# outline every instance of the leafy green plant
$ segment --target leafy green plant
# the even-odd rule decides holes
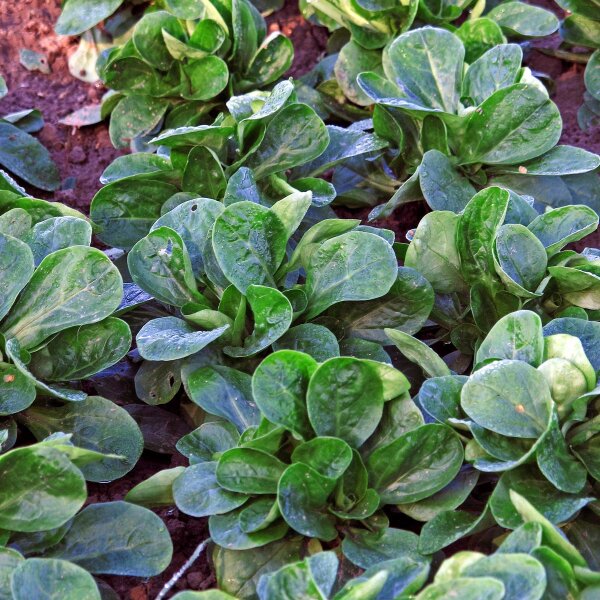
[[[577,252],[562,249],[571,242],[580,240],[597,229],[599,216],[587,206],[566,206],[549,210],[540,216],[524,198],[501,188],[493,187],[478,192],[464,207],[435,211],[425,216],[412,235],[412,240],[405,250],[404,264],[418,271],[430,282],[437,296],[431,317],[440,327],[435,337],[450,339],[461,354],[472,356],[482,338],[500,318],[516,310],[527,308],[540,314],[546,322],[553,317],[572,315],[587,319],[597,320],[599,305],[596,299],[600,286],[597,270],[597,257],[594,251]]]
[[[92,226],[81,216],[47,216],[56,208],[49,203],[4,192],[4,201],[15,206],[0,216],[0,238],[1,254],[0,277],[3,293],[0,309],[0,332],[2,359],[0,363],[0,417],[9,434],[2,444],[4,451],[16,442],[17,423],[26,426],[39,440],[59,431],[71,433],[75,443],[83,447],[121,455],[119,459],[109,460],[83,468],[89,480],[107,481],[121,476],[130,470],[140,456],[143,442],[139,428],[124,410],[102,398],[88,398],[85,392],[68,384],[85,379],[119,361],[130,349],[131,335],[128,325],[121,319],[111,316],[120,303],[122,295],[122,279],[117,269],[103,252],[89,247]]]
[[[411,332],[419,331],[433,305],[433,291],[425,279],[412,269],[398,268],[389,231],[361,227],[353,220],[325,219],[300,234],[294,235],[310,204],[310,194],[299,193],[279,201],[270,209],[246,200],[227,205],[208,199],[189,200],[158,219],[150,233],[136,244],[128,255],[129,270],[135,283],[171,310],[144,324],[137,336],[137,352],[147,361],[136,376],[140,398],[154,405],[170,401],[181,385],[180,372],[201,363],[238,366],[243,370],[251,370],[255,356],[273,349],[301,349],[321,360],[346,352],[359,356],[370,355],[389,361],[379,344],[385,343],[384,326]],[[224,366],[227,381],[240,386],[249,376]]]
[[[387,203],[374,209],[370,218],[387,216],[404,203],[424,198],[434,210],[445,209],[461,210],[476,190],[491,183],[534,198],[537,205],[586,204],[599,211],[597,177],[594,172],[600,163],[600,157],[575,147],[557,145],[562,129],[561,115],[541,83],[526,69],[521,68],[521,48],[514,44],[501,44],[489,50],[467,67],[464,62],[465,46],[459,37],[445,30],[433,28],[423,28],[400,35],[385,50],[384,75],[373,71],[359,74],[357,81],[363,92],[376,104],[373,120],[375,133],[394,142],[395,151],[390,157],[407,179]]]
[[[592,53],[583,56],[566,54],[566,58],[588,59],[584,77],[586,88],[583,105],[579,108],[578,117],[579,124],[582,129],[587,129],[600,122],[600,6],[596,0],[556,0],[562,8],[571,13],[562,21],[560,30],[564,45],[571,47],[582,47],[591,49]]]
[[[44,600],[58,597],[68,599],[100,599],[100,588],[106,591],[106,584],[99,585],[92,575],[112,574],[147,577],[158,574],[168,566],[172,553],[172,544],[166,528],[160,519],[149,510],[126,502],[98,503],[82,508],[87,496],[84,472],[103,461],[121,459],[118,455],[106,454],[74,445],[71,436],[57,432],[39,443],[14,449],[0,455],[0,472],[3,484],[0,493],[0,597],[7,600],[24,600],[32,598]],[[8,431],[0,428],[0,438]]]
[[[488,7],[483,1],[474,5],[471,0],[451,1],[412,0],[406,3],[364,2],[359,0],[343,3],[336,0],[311,0],[299,3],[305,15],[328,27],[333,33],[328,46],[331,52],[303,81],[310,89],[304,90],[319,107],[323,115],[331,114],[340,119],[353,121],[371,116],[367,108],[373,102],[357,85],[356,78],[361,72],[372,71],[382,74],[387,53],[385,48],[399,35],[427,24],[441,26],[455,33],[464,42],[466,63],[472,63],[487,50],[507,42],[507,37],[518,42],[549,35],[558,29],[559,22],[552,13],[541,8],[520,2],[494,2]],[[469,17],[459,26],[452,25],[469,8]]]
[[[277,81],[291,65],[293,50],[291,42],[280,33],[267,34],[265,21],[253,4],[246,0],[235,0],[231,3],[189,2],[184,5],[166,1],[163,11],[151,6],[132,28],[130,37],[123,43],[103,52],[98,59],[97,68],[99,76],[106,86],[118,93],[106,96],[101,111],[102,118],[110,115],[110,136],[115,147],[126,147],[132,141],[160,130],[211,122],[213,110],[230,95],[265,87]]]
[[[179,600],[231,600],[237,598],[257,597],[261,600],[275,600],[282,597],[282,590],[303,598],[318,600],[329,598],[333,600],[374,600],[405,595],[421,600],[440,600],[458,594],[470,600],[485,598],[501,600],[515,598],[576,597],[584,599],[594,598],[599,592],[599,573],[590,568],[590,560],[551,523],[517,492],[510,495],[525,523],[502,538],[496,550],[487,556],[477,551],[460,551],[440,563],[429,584],[422,586],[428,570],[419,570],[418,554],[411,554],[410,533],[397,530],[373,536],[368,540],[358,540],[352,550],[350,560],[357,566],[365,569],[363,574],[353,578],[348,575],[347,561],[340,559],[335,551],[309,553],[304,559],[298,556],[287,565],[278,568],[276,553],[272,564],[266,564],[240,587],[240,577],[223,582],[225,591],[181,592],[173,597]]]
[[[241,199],[269,207],[286,196],[296,199],[311,197],[310,208],[305,209],[304,223],[309,224],[336,216],[328,206],[336,197],[335,189],[330,183],[315,176],[347,160],[367,158],[379,153],[386,145],[385,141],[371,134],[333,126],[327,127],[310,106],[297,101],[292,81],[280,82],[270,93],[253,93],[232,97],[227,103],[229,114],[220,114],[212,125],[185,126],[165,131],[151,141],[152,146],[158,148],[158,155],[139,154],[117,158],[104,172],[102,180],[107,185],[98,192],[92,201],[90,215],[99,230],[99,236],[105,243],[128,250],[149,231],[152,224],[161,216],[183,202],[199,197],[222,201],[225,206]],[[307,163],[312,166],[299,176],[292,169],[302,169]]]

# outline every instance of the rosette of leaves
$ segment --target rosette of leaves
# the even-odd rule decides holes
[[[566,598],[570,596],[590,600],[600,592],[599,575],[594,562],[595,556],[578,535],[569,540],[522,496],[512,491],[511,496],[524,523],[497,542],[495,551],[487,555],[477,551],[463,550],[443,560],[424,588],[416,562],[409,557],[410,537],[398,535],[399,531],[393,536],[385,533],[360,540],[352,548],[351,561],[365,570],[361,575],[353,577],[336,550],[312,552],[303,557],[287,547],[289,563],[283,566],[279,564],[281,548],[265,547],[273,553],[259,569],[234,570],[244,558],[247,564],[258,563],[264,556],[252,559],[257,550],[237,552],[217,551],[219,588],[227,591],[181,592],[173,597],[177,600],[231,600],[257,597],[261,600],[279,600],[282,589],[293,591],[294,596],[315,600],[329,599],[334,600],[382,600],[402,594],[420,600],[443,600],[457,594],[469,600],[508,600],[512,598]]]
[[[53,191],[59,188],[61,182],[58,170],[49,152],[32,134],[42,130],[44,122],[41,112],[36,109],[26,109],[0,117],[0,191],[8,190],[20,194],[25,194],[23,189],[4,169],[25,182],[45,191]],[[0,78],[0,99],[8,92],[4,79]]]
[[[600,3],[596,0],[557,0],[558,4],[570,14],[562,21],[560,31],[564,46],[591,49],[591,54],[584,54],[580,53],[561,55],[566,58],[573,58],[579,61],[583,59],[587,61],[584,77],[586,89],[584,96],[584,101],[578,112],[578,123],[583,130],[588,129],[600,123]]]
[[[527,69],[521,67],[522,50],[517,44],[501,44],[489,50],[469,65],[465,64],[465,45],[457,35],[443,29],[423,28],[400,35],[384,50],[383,73],[374,71],[360,73],[357,80],[362,92],[376,104],[373,116],[373,126],[376,133],[390,142],[391,146],[387,161],[400,180],[408,177],[388,202],[372,211],[371,218],[388,216],[403,203],[424,199],[434,209],[462,210],[475,191],[490,183],[499,185],[533,197],[537,205],[586,204],[600,211],[597,169],[600,163],[599,156],[574,147],[557,145],[562,129],[561,115],[541,83]]]
[[[107,481],[122,476],[134,466],[142,451],[142,438],[138,427],[125,411],[104,398],[90,398],[73,383],[81,381],[118,362],[128,352],[132,336],[126,322],[111,315],[120,304],[122,295],[122,280],[118,270],[103,252],[88,246],[91,236],[91,228],[87,220],[73,216],[40,217],[43,210],[52,204],[28,198],[15,197],[14,202],[30,202],[31,213],[17,206],[0,215],[0,279],[3,295],[0,305],[0,333],[2,358],[0,364],[0,419],[10,434],[1,446],[5,450],[15,443],[18,424],[26,426],[39,439],[58,431],[72,433],[77,445],[123,456],[118,460],[111,460],[91,466],[86,474],[92,481]]]
[[[416,333],[426,321],[433,304],[433,291],[425,278],[411,268],[399,268],[392,246],[393,232],[360,226],[358,220],[326,219],[302,231],[297,230],[311,204],[311,193],[297,192],[268,207],[246,200],[226,204],[205,198],[185,202],[159,218],[148,235],[137,243],[127,257],[132,281],[163,305],[162,316],[145,323],[137,335],[137,351],[145,361],[136,376],[139,398],[154,405],[170,401],[180,388],[182,366],[205,362],[251,369],[256,357],[273,349],[298,348],[322,360],[345,353],[388,358],[380,345],[387,341],[382,328],[390,327]],[[235,381],[237,371],[230,371]]]
[[[368,107],[373,101],[359,87],[356,80],[359,73],[372,70],[382,75],[386,52],[384,47],[400,34],[424,24],[441,25],[453,32],[465,43],[466,63],[472,63],[486,51],[497,45],[505,44],[508,38],[516,42],[552,34],[559,27],[558,19],[549,11],[520,2],[493,3],[483,17],[484,3],[478,3],[473,7],[471,1],[448,1],[412,0],[406,3],[364,2],[343,3],[329,0],[318,0],[301,3],[306,17],[315,18],[334,32],[328,46],[330,54],[323,59],[312,72],[301,78],[306,87],[303,91],[319,109],[323,116],[331,114],[340,119],[352,121],[371,117]],[[467,8],[471,8],[469,16],[460,26],[451,25]]]
[[[388,142],[372,134],[333,126],[327,127],[312,108],[297,101],[293,83],[284,80],[269,93],[251,93],[230,98],[227,104],[229,114],[221,114],[213,124],[181,127],[165,131],[150,142],[160,152],[156,155],[142,153],[118,158],[103,172],[102,181],[107,185],[98,192],[92,201],[90,212],[92,220],[98,226],[100,239],[110,245],[128,250],[149,231],[152,224],[162,215],[184,201],[199,197],[222,201],[225,206],[239,200],[248,200],[268,207],[289,194],[312,193],[312,200],[305,222],[310,223],[336,216],[328,206],[337,196],[331,183],[317,177],[335,165],[350,160],[369,159],[381,153]],[[311,168],[299,175],[286,171],[299,167],[311,163]]]
[[[554,317],[571,315],[595,321],[598,316],[600,283],[597,254],[594,250],[586,250],[581,254],[563,248],[569,243],[583,238],[597,229],[599,216],[587,206],[566,206],[550,210],[539,216],[524,198],[501,188],[485,188],[472,198],[461,213],[445,210],[435,211],[425,216],[414,232],[410,243],[405,249],[404,264],[418,271],[430,282],[436,294],[435,306],[430,317],[441,327],[437,336],[449,339],[463,355],[473,355],[478,343],[500,318],[516,310],[527,308],[540,314],[545,322]]]
[[[97,600],[114,591],[106,584],[92,576],[105,574],[147,577],[159,574],[169,565],[172,554],[172,543],[165,524],[148,509],[125,502],[111,502],[92,504],[82,509],[87,497],[85,471],[99,462],[121,458],[74,445],[70,435],[58,433],[36,444],[16,448],[0,455],[0,470],[3,484],[0,491],[0,597],[4,600],[49,600],[53,598]],[[7,431],[0,427],[0,436]]]
[[[496,484],[482,512],[436,508],[435,514],[421,510],[418,504],[398,508],[427,522],[421,532],[419,549],[426,553],[435,552],[460,538],[488,528],[495,522],[505,528],[514,529],[524,522],[511,497],[511,490],[520,493],[552,523],[559,524],[573,520],[577,513],[594,500],[594,491],[600,476],[596,461],[598,456],[596,430],[599,390],[597,378],[600,327],[597,323],[575,318],[559,318],[542,327],[540,316],[530,311],[517,311],[501,319],[477,348],[473,373],[467,377],[454,374],[434,351],[422,342],[401,332],[388,332],[389,337],[406,357],[420,366],[427,377],[416,400],[428,420],[453,426],[463,436],[471,436],[465,451],[466,461]]]
[[[151,7],[134,26],[131,37],[124,45],[102,52],[97,65],[100,77],[107,87],[118,92],[104,101],[105,113],[110,112],[110,136],[115,147],[126,147],[133,140],[161,130],[212,122],[211,111],[224,101],[224,96],[262,88],[276,82],[291,65],[293,54],[292,42],[278,32],[266,36],[266,23],[253,4],[246,0],[234,0],[230,2],[199,2],[189,9],[169,2],[163,11]]]
[[[259,548],[280,540],[297,548],[299,535],[328,542],[344,538],[342,549],[349,559],[365,569],[376,553],[378,560],[389,559],[390,589],[412,579],[412,589],[418,589],[427,579],[430,559],[417,551],[418,535],[390,527],[384,506],[424,501],[448,486],[462,484],[463,447],[459,436],[446,424],[426,424],[408,393],[409,383],[402,373],[383,361],[343,356],[318,362],[308,354],[295,350],[280,350],[266,357],[257,367],[252,377],[220,366],[206,366],[188,373],[187,392],[206,412],[216,416],[180,440],[177,448],[190,459],[190,466],[182,471],[166,470],[132,489],[126,499],[148,505],[176,504],[180,510],[193,516],[208,516],[211,540],[220,547],[215,561],[221,567],[229,552]]]

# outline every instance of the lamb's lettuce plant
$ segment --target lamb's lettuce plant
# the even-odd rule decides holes
[[[524,521],[522,525],[495,543],[493,552],[487,555],[479,551],[463,550],[442,561],[428,578],[428,568],[410,546],[413,541],[409,533],[396,530],[353,541],[348,561],[335,550],[299,552],[290,543],[286,549],[267,546],[257,559],[253,560],[256,550],[242,551],[217,550],[216,557],[223,571],[218,572],[221,591],[197,592],[181,592],[173,597],[178,600],[231,600],[257,597],[261,600],[280,600],[283,590],[292,591],[294,596],[315,600],[378,600],[405,595],[418,600],[443,600],[458,594],[469,600],[525,598],[557,598],[576,597],[588,600],[596,597],[600,589],[598,572],[587,548],[566,538],[561,530],[552,524],[518,493],[512,492],[511,497]],[[352,565],[365,569],[362,575],[351,577]],[[259,568],[241,571],[243,559]],[[289,563],[283,566],[279,564],[286,552]]]
[[[115,147],[127,147],[133,140],[161,130],[212,122],[215,108],[233,94],[263,88],[277,81],[291,65],[293,54],[292,42],[279,32],[267,35],[265,20],[249,0],[234,0],[228,2],[166,3],[163,11],[152,5],[135,24],[127,41],[103,52],[97,62],[98,74],[105,85],[116,93],[106,97],[101,111],[103,116],[110,114],[110,136]]]
[[[99,229],[99,237],[107,244],[128,250],[147,233],[157,219],[184,201],[200,197],[222,201],[224,206],[243,199],[268,207],[291,194],[312,193],[312,203],[304,222],[311,223],[336,216],[328,206],[337,196],[332,184],[316,176],[338,164],[353,159],[366,159],[380,154],[387,142],[375,135],[333,126],[327,127],[312,108],[297,101],[293,81],[280,82],[270,93],[255,92],[230,98],[227,104],[228,114],[223,113],[210,125],[186,126],[167,130],[152,140],[152,146],[158,148],[158,154],[137,154],[118,158],[103,172],[102,181],[107,184],[95,196],[91,205],[91,218]],[[300,175],[286,173],[291,169],[300,169],[308,163],[311,167]]]
[[[101,600],[100,589],[113,592],[106,584],[96,581],[92,575],[108,574],[147,577],[159,574],[169,565],[172,553],[172,543],[165,525],[148,509],[121,501],[94,504],[83,508],[87,495],[84,471],[103,461],[121,459],[118,455],[106,454],[74,445],[71,436],[58,432],[36,444],[16,448],[0,455],[0,472],[2,479],[0,494],[0,597],[4,600],[49,599],[53,598]]]
[[[495,522],[505,528],[514,529],[524,521],[511,497],[511,491],[518,492],[555,524],[568,522],[583,508],[595,499],[593,489],[600,477],[596,461],[598,457],[596,430],[599,389],[597,385],[598,349],[600,327],[597,323],[569,317],[556,319],[543,327],[540,317],[534,311],[515,311],[502,318],[478,347],[474,362],[474,372],[468,377],[454,374],[434,351],[421,341],[400,332],[388,331],[388,335],[405,356],[419,365],[427,377],[415,401],[423,410],[427,420],[453,426],[467,441],[465,458],[480,473],[501,475],[483,510],[479,512],[444,510],[428,515],[420,536],[420,551],[432,553],[463,537],[484,529]],[[415,514],[415,506],[409,506],[407,515]]]
[[[373,127],[376,134],[391,142],[386,162],[389,183],[395,178],[404,182],[388,202],[372,211],[371,218],[387,216],[403,203],[424,199],[434,210],[452,208],[460,211],[476,190],[488,184],[500,185],[521,194],[532,196],[537,205],[587,204],[599,212],[598,177],[595,172],[600,163],[598,156],[576,147],[557,146],[562,130],[562,121],[557,107],[549,98],[544,86],[526,68],[521,68],[522,50],[517,44],[498,44],[469,65],[465,64],[465,45],[457,35],[443,29],[427,27],[402,34],[384,49],[383,70],[360,73],[357,78],[360,89],[376,105],[373,115]],[[365,203],[372,203],[377,194],[365,194]],[[342,181],[345,176],[343,167],[338,175]],[[343,195],[343,185],[337,194]]]
[[[405,253],[404,264],[415,269],[429,281],[436,293],[436,302],[430,318],[440,326],[439,337],[448,337],[463,354],[473,355],[480,340],[500,318],[516,310],[527,308],[540,314],[545,322],[554,317],[571,314],[594,320],[598,317],[600,284],[597,259],[593,251],[579,253],[563,248],[571,242],[580,240],[597,229],[599,216],[588,206],[562,206],[538,215],[525,198],[501,188],[491,187],[481,191],[471,198],[465,207],[431,212],[423,218],[414,232]]]
[[[128,267],[134,282],[164,306],[163,315],[144,324],[137,336],[137,350],[145,362],[136,380],[146,380],[141,398],[152,404],[168,402],[179,389],[181,365],[215,362],[224,366],[226,378],[238,387],[248,376],[229,370],[232,365],[251,372],[254,358],[269,351],[287,348],[302,350],[321,360],[345,353],[389,358],[379,345],[385,342],[384,327],[415,333],[425,322],[433,305],[433,291],[428,281],[412,268],[398,268],[390,231],[361,227],[356,220],[326,219],[299,233],[298,228],[311,203],[311,193],[295,193],[268,208],[244,199],[228,205],[206,198],[186,201],[161,217],[128,254]]]
[[[138,427],[125,411],[104,398],[90,398],[73,383],[84,380],[119,361],[128,352],[132,336],[126,322],[111,315],[120,304],[122,296],[122,279],[117,268],[102,251],[89,247],[92,228],[86,219],[76,215],[47,216],[60,209],[51,203],[4,192],[3,198],[10,208],[0,216],[0,282],[3,292],[0,308],[0,413],[3,425],[9,433],[1,445],[4,452],[16,442],[17,424],[24,425],[39,439],[60,431],[73,434],[75,443],[83,447],[120,455],[119,459],[111,459],[83,468],[90,481],[106,481],[120,477],[132,468],[141,454],[143,441]]]

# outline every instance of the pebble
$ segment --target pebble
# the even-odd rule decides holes
[[[85,152],[81,146],[76,146],[71,149],[68,155],[68,159],[70,163],[80,164],[86,161],[87,157]]]

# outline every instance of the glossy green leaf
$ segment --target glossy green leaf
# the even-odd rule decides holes
[[[512,1],[506,2],[494,7],[487,15],[491,19],[495,20],[508,34],[526,37],[540,37],[547,36],[555,32],[558,28],[559,22],[553,13],[540,7],[529,5],[523,2]]]
[[[79,600],[83,598],[91,600],[101,600],[101,595],[93,578],[85,569],[65,560],[38,558],[31,558],[20,563],[11,577],[12,598],[16,600],[27,600],[31,598],[42,600],[52,600],[59,597],[65,600]]]
[[[352,358],[342,357],[330,359],[321,365],[314,373],[308,386],[306,405],[310,422],[317,435],[338,437],[356,448],[360,447],[373,432],[382,416],[383,406],[383,386],[377,371],[367,362]]]
[[[216,474],[217,462],[204,462],[188,467],[173,483],[173,497],[178,508],[186,514],[197,517],[202,517],[226,513],[244,504],[249,499],[247,495],[237,493],[224,489],[217,481]]]
[[[61,14],[55,26],[55,31],[60,35],[78,35],[98,24],[116,11],[123,2],[123,0],[101,0],[90,5],[86,0],[67,0],[63,6]]]
[[[83,475],[62,452],[51,447],[36,445],[15,449],[0,456],[0,468],[3,484],[0,490],[0,528],[15,531],[33,532],[58,527],[74,516],[84,503],[87,496],[85,481]]]
[[[386,329],[385,333],[401,352],[405,356],[412,362],[417,363],[428,377],[440,377],[450,375],[450,370],[444,361],[428,346],[423,342],[401,331]]]
[[[106,574],[145,577],[150,577],[160,573],[169,565],[172,555],[172,543],[166,527],[160,519],[148,509],[121,501],[94,504],[88,506],[75,517],[71,527],[62,540],[50,553],[52,557],[69,560],[95,574]]]
[[[453,480],[461,467],[464,453],[460,440],[450,428],[437,424],[428,424],[420,427],[401,436],[396,440],[385,446],[379,448],[368,457],[367,464],[371,486],[379,492],[382,502],[391,504],[415,502],[432,495],[440,490]]]

